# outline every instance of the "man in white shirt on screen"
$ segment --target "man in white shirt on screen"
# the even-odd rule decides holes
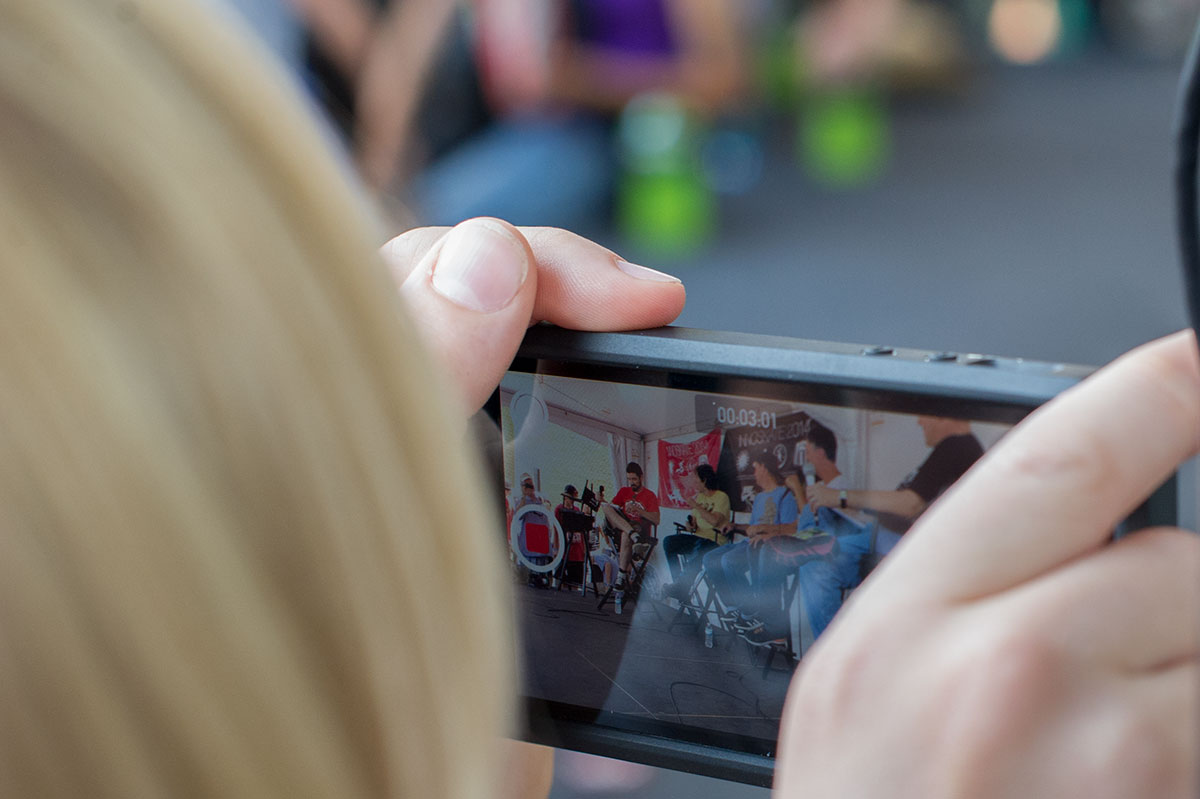
[[[849,488],[848,480],[837,465],[838,443],[833,430],[812,419],[809,423],[809,429],[805,437],[805,461],[812,465],[815,481],[829,489],[842,490]],[[802,496],[802,492],[797,492],[798,496]]]

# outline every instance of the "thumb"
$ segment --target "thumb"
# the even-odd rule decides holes
[[[477,218],[458,224],[436,241],[399,287],[423,340],[437,364],[450,373],[469,409],[480,408],[502,377],[515,354],[529,324],[536,294],[537,273],[529,243],[515,227],[497,219]]]

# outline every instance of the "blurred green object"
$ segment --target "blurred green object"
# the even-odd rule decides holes
[[[761,94],[770,108],[782,112],[792,112],[796,110],[803,80],[797,56],[793,32],[790,26],[780,25],[771,28],[760,44],[756,55],[757,81]]]
[[[798,159],[808,174],[815,180],[830,186],[851,188],[864,185],[878,178],[884,172],[890,157],[890,128],[886,106],[876,90],[860,87],[815,91],[807,96],[800,114],[796,143]]]
[[[714,199],[705,182],[698,175],[681,173],[656,175],[626,174],[618,190],[617,222],[622,235],[638,248],[661,256],[674,257],[695,252],[707,242],[715,231],[716,209]]]
[[[617,129],[622,175],[616,192],[616,224],[622,236],[641,250],[661,256],[674,257],[694,252],[706,243],[715,231],[717,206],[714,196],[699,167],[699,150],[703,132],[701,126],[676,97],[656,93],[635,97],[622,112]]]

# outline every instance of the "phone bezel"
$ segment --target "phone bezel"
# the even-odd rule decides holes
[[[866,410],[950,416],[983,422],[1018,423],[1032,411],[1092,373],[1090,367],[967,354],[963,356],[912,349],[867,346],[672,327],[620,333],[588,333],[541,325],[530,329],[509,371],[562,376],[748,397],[851,407]],[[532,742],[766,787],[770,787],[774,764],[773,752],[753,753],[720,745],[741,737],[660,722],[645,724],[643,730],[623,718],[621,728],[604,724],[607,712],[522,697],[525,715],[524,737]],[[1115,534],[1152,525],[1174,525],[1178,517],[1177,479],[1173,476],[1125,521]],[[500,396],[497,390],[486,408],[499,430]],[[494,449],[493,468],[503,474],[502,444]]]

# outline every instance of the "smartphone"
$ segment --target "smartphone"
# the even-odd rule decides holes
[[[532,328],[488,408],[499,437],[494,467],[503,476],[506,542],[516,600],[526,736],[535,742],[764,786],[771,783],[780,717],[792,672],[841,607],[932,502],[1028,413],[1088,375],[1091,368],[974,354],[843,344],[676,328],[624,333],[580,333],[539,325]],[[1179,514],[1173,477],[1113,534],[1154,524],[1173,524]],[[854,489],[884,490],[907,501],[887,508],[854,507],[846,498]]]

